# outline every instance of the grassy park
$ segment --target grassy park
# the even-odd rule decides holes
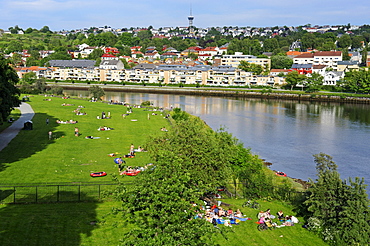
[[[112,105],[100,102],[91,102],[81,99],[65,99],[54,97],[35,96],[30,98],[30,104],[36,113],[33,119],[33,130],[28,131],[22,130],[18,135],[5,149],[0,152],[0,169],[1,173],[0,184],[18,185],[23,184],[42,184],[111,182],[114,175],[123,182],[132,181],[136,177],[119,176],[117,166],[108,154],[115,153],[119,156],[127,154],[131,145],[144,147],[149,136],[155,136],[164,133],[159,130],[163,127],[170,129],[170,124],[159,111],[152,112],[144,108],[132,108],[132,113],[123,117],[127,112],[128,108],[122,105]],[[91,202],[71,203],[58,203],[11,205],[6,204],[0,205],[0,237],[3,245],[119,245],[123,232],[127,232],[133,226],[124,221],[119,213],[114,213],[115,209],[120,207],[120,203],[108,198]],[[302,227],[303,223],[290,227],[285,227],[261,232],[257,230],[256,218],[257,210],[241,207],[245,199],[223,199],[224,202],[231,204],[233,209],[240,208],[243,214],[253,219],[241,223],[226,232],[222,225],[220,230],[225,232],[215,234],[213,239],[221,245],[326,245],[322,240]],[[262,199],[258,201],[261,205],[262,210],[270,209],[273,214],[282,209],[286,215],[296,215],[292,205],[274,200],[270,201]],[[125,158],[126,165],[135,166],[143,166],[150,163],[150,156],[145,152],[140,152],[133,158]],[[90,177],[90,172],[106,171],[108,175],[104,177],[94,178]],[[57,120],[65,121],[70,120],[77,120],[78,124],[57,124]],[[97,119],[97,115],[101,118],[102,111],[110,115],[110,119]],[[87,115],[77,115],[73,111],[79,107]],[[96,130],[103,126],[110,127],[114,130],[104,131]],[[74,133],[75,126],[79,128],[80,136],[76,137]],[[85,139],[86,136],[99,137],[96,139]],[[48,135],[48,131],[52,131],[52,140]],[[49,118],[49,124],[45,123]]]

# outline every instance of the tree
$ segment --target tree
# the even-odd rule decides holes
[[[253,63],[252,63],[245,61],[240,61],[240,65],[237,67],[240,69],[247,72],[251,72],[255,75],[260,75],[264,70],[264,69],[261,65]]]
[[[290,89],[293,90],[293,88],[306,79],[306,76],[302,74],[300,74],[296,71],[295,71],[288,73],[285,80],[286,80],[287,85],[290,86]]]
[[[347,34],[342,35],[338,40],[338,43],[337,44],[339,48],[347,48],[351,46],[352,42],[351,37]]]
[[[140,30],[137,34],[137,37],[142,40],[147,39],[153,38],[152,37],[153,35],[151,31],[149,30],[143,30],[141,32]]]
[[[124,235],[124,245],[190,245],[214,245],[211,239],[215,229],[212,224],[194,217],[203,202],[201,198],[207,193],[214,190],[218,186],[229,176],[229,166],[233,156],[231,146],[224,142],[224,138],[204,124],[201,119],[193,117],[184,118],[179,117],[171,130],[158,137],[153,137],[147,144],[147,149],[156,167],[148,169],[135,179],[134,186],[121,189],[118,193],[122,203],[123,213],[128,220],[135,223],[135,229]],[[181,110],[177,110],[172,114],[182,114]]]
[[[348,91],[354,92],[357,93],[370,93],[370,71],[366,71],[365,69],[361,69],[357,71],[353,71],[346,73],[344,80],[340,83],[342,87],[343,87]]]
[[[33,72],[28,72],[24,74],[23,73],[22,80],[22,81],[29,84],[33,84],[37,78],[36,74]]]
[[[306,77],[306,82],[305,84],[306,88],[306,92],[312,92],[319,91],[321,88],[323,84],[323,76],[317,73],[312,73]]]
[[[367,65],[367,55],[368,51],[367,47],[365,47],[362,52],[362,56],[361,63],[364,67],[365,66]]]
[[[90,95],[92,95],[92,97],[98,100],[101,100],[101,96],[102,98],[105,94],[104,89],[96,85],[92,85],[94,86],[90,86],[89,91]]]
[[[48,26],[45,26],[41,28],[40,31],[41,32],[46,33],[50,33],[51,32]]]
[[[293,64],[293,60],[289,57],[288,56],[276,55],[271,57],[271,69],[286,69],[291,68],[292,64]]]
[[[314,155],[316,166],[318,179],[314,183],[311,179],[311,186],[309,190],[310,194],[308,198],[305,202],[310,213],[311,219],[314,218],[318,220],[321,227],[319,231],[323,239],[334,245],[368,245],[370,242],[370,230],[369,217],[370,213],[369,204],[363,179],[356,178],[354,182],[351,178],[348,183],[340,179],[340,175],[337,171],[337,166],[330,156],[323,153]]]
[[[104,53],[104,51],[102,49],[98,48],[97,48],[93,50],[92,53],[91,52],[88,56],[88,59],[95,60],[99,59],[97,58],[101,58],[101,57]]]
[[[10,114],[14,107],[18,107],[20,104],[19,96],[20,94],[19,90],[15,86],[19,79],[16,73],[13,68],[8,65],[7,60],[0,56],[0,125],[4,122]]]

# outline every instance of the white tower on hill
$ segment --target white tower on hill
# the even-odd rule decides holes
[[[193,24],[194,16],[192,14],[192,7],[190,10],[190,15],[188,16],[189,26],[189,33],[193,34],[192,33],[194,32],[193,28]]]

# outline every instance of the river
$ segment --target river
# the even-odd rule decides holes
[[[235,99],[215,97],[137,93],[114,92],[106,92],[105,100],[124,101],[133,104],[139,104],[144,101],[151,101],[153,105],[168,108],[177,107],[201,118],[214,129],[225,128],[255,153],[267,161],[273,163],[271,169],[283,171],[289,176],[305,180],[316,178],[316,170],[312,155],[322,152],[332,156],[337,165],[342,179],[350,177],[365,177],[365,183],[370,184],[369,146],[370,134],[370,105],[354,104],[319,103],[288,101],[281,101],[253,99]],[[70,96],[88,96],[86,91],[65,91]]]

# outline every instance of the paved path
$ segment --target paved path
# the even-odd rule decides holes
[[[18,134],[20,130],[22,130],[24,126],[24,122],[25,122],[32,119],[35,113],[34,112],[32,108],[29,104],[22,102],[21,105],[16,109],[20,109],[21,113],[21,115],[19,119],[14,122],[13,123],[13,124],[0,133],[0,151],[6,147],[14,137]]]

